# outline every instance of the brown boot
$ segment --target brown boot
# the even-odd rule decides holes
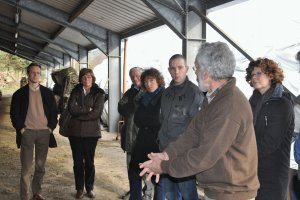
[[[76,199],[82,199],[84,195],[83,192],[83,190],[77,190],[76,197],[75,195]]]
[[[45,198],[40,194],[37,194],[33,195],[33,200],[45,200]]]
[[[92,191],[87,191],[87,194],[88,198],[95,198],[96,195],[94,191],[90,190]]]

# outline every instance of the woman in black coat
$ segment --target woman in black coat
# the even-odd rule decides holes
[[[143,72],[141,76],[142,87],[146,90],[146,92],[141,99],[139,106],[135,113],[134,117],[134,121],[136,125],[139,129],[132,155],[131,161],[129,167],[130,196],[130,200],[142,200],[142,179],[139,175],[140,172],[139,163],[142,163],[148,160],[147,155],[152,152],[159,152],[159,149],[157,141],[158,133],[160,126],[159,118],[160,110],[161,95],[163,91],[164,84],[164,80],[162,76],[158,70],[151,68]]]
[[[71,118],[68,128],[68,133],[70,145],[72,150],[73,162],[73,167],[75,179],[75,183],[77,192],[75,197],[79,199],[83,198],[84,192],[84,186],[86,190],[88,198],[94,198],[95,194],[93,191],[95,172],[94,157],[98,139],[101,137],[100,118],[103,110],[105,94],[103,90],[99,88],[97,84],[95,84],[95,77],[91,69],[84,68],[80,70],[79,77],[79,82],[72,91],[68,103],[68,109],[72,117]]]
[[[287,196],[288,180],[290,157],[290,152],[291,140],[294,129],[294,119],[293,104],[290,95],[283,90],[282,82],[284,78],[283,72],[274,61],[266,58],[260,58],[255,61],[251,61],[247,69],[246,68],[247,74],[246,79],[250,84],[255,89],[250,99],[253,115],[253,120],[257,142],[258,154],[258,176],[260,183],[260,187],[256,199],[261,200],[285,200]]]

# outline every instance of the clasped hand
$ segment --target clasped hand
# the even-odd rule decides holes
[[[160,178],[160,174],[162,174],[161,162],[164,160],[166,160],[165,152],[163,153],[152,153],[148,154],[148,157],[150,160],[143,162],[145,163],[140,163],[140,168],[143,169],[140,173],[139,175],[142,176],[146,174],[147,174],[147,176],[146,180],[149,181],[153,175],[157,176],[155,180],[157,184]]]

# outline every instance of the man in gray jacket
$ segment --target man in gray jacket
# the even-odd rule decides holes
[[[199,110],[199,108],[203,100],[203,95],[199,88],[188,79],[187,75],[188,69],[185,58],[179,54],[174,54],[169,60],[169,72],[172,78],[170,85],[163,93],[161,103],[161,128],[159,132],[159,145],[162,152],[167,147],[169,143],[174,141],[183,133],[194,116]],[[194,200],[198,199],[195,176],[193,176],[177,179],[179,178],[174,178],[168,175],[161,178],[161,184],[167,199],[177,199]]]

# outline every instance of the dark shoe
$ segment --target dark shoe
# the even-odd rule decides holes
[[[77,190],[76,197],[75,195],[76,199],[82,199],[84,195],[83,192],[83,190]]]
[[[45,200],[45,199],[42,195],[38,194],[34,194],[36,195],[33,195],[33,200]]]
[[[96,195],[94,191],[93,193],[92,189],[91,191],[87,191],[87,197],[90,198],[95,198]]]
[[[130,198],[130,191],[127,192],[123,195],[121,197],[122,200],[129,200]]]

